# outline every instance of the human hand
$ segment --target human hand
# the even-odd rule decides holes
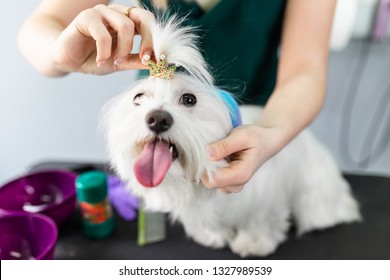
[[[279,149],[276,139],[278,139],[280,132],[278,128],[265,128],[255,125],[246,125],[235,128],[230,135],[226,138],[209,145],[210,156],[210,160],[217,161],[227,158],[229,162],[228,166],[220,169],[214,176],[213,180],[209,180],[208,176],[202,176],[202,183],[208,188],[217,188],[226,193],[239,192],[251,178],[264,162],[274,155]]]
[[[142,64],[142,57],[152,54],[152,41],[149,23],[155,20],[154,15],[149,11],[139,8],[135,8],[131,9],[129,16],[125,15],[127,7],[120,5],[98,5],[94,7],[83,11],[64,29],[55,44],[54,59],[57,68],[64,72],[77,72],[102,75],[111,73],[115,71],[131,69],[144,69],[147,67]],[[130,54],[133,47],[134,35],[140,34],[142,38],[141,46],[139,54]]]

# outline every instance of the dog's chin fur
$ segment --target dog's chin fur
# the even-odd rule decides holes
[[[188,49],[178,48],[182,39],[190,30],[181,31],[171,20],[167,25],[154,27],[159,36],[155,35],[155,53],[167,53],[168,63],[178,63],[186,68],[190,64],[190,74],[175,74],[173,80],[167,80],[151,77],[140,80],[127,91],[107,104],[103,111],[102,119],[107,138],[107,144],[111,164],[121,178],[128,183],[129,188],[144,199],[148,209],[170,213],[173,218],[181,221],[187,234],[200,244],[214,248],[230,247],[232,251],[244,257],[249,255],[264,256],[274,252],[279,244],[286,239],[291,220],[295,222],[298,235],[316,229],[323,229],[341,223],[346,223],[360,220],[358,205],[351,194],[349,186],[341,175],[337,166],[328,152],[306,131],[302,133],[280,152],[261,167],[240,193],[227,195],[215,190],[208,189],[201,184],[200,179],[205,173],[211,179],[218,169],[228,164],[224,161],[216,162],[208,160],[208,144],[226,137],[232,129],[229,112],[213,85],[203,60],[199,61],[200,54],[192,42],[184,41]],[[133,167],[145,142],[156,138],[175,144],[178,155],[171,165],[162,183],[158,187],[148,188],[141,185],[134,176]],[[157,108],[169,112],[173,118],[173,125],[166,131],[157,135],[149,129],[145,121],[146,115]],[[261,113],[261,108],[252,106],[241,107],[243,119],[247,123],[254,122]],[[190,93],[196,96],[197,102],[195,106],[184,106],[179,100],[184,93]],[[170,46],[176,44],[176,54],[170,57]],[[184,62],[179,59],[188,55]],[[170,40],[170,34],[177,36]],[[196,60],[191,60],[195,52]]]

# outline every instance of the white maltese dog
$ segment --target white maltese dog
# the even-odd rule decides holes
[[[209,189],[202,185],[200,178],[206,174],[211,179],[220,168],[227,165],[227,161],[216,162],[208,160],[208,144],[227,137],[232,129],[232,111],[226,99],[215,86],[203,58],[196,45],[196,37],[190,27],[181,27],[176,18],[163,22],[152,23],[154,58],[148,61],[151,75],[135,83],[129,90],[110,101],[103,110],[102,121],[107,138],[109,157],[113,168],[135,194],[143,198],[147,209],[170,213],[172,218],[181,222],[187,235],[200,244],[214,248],[221,248],[228,245],[232,251],[242,256],[265,256],[275,251],[278,245],[286,239],[291,219],[295,224],[299,235],[309,231],[360,220],[358,205],[352,196],[350,189],[328,151],[305,130],[281,151],[262,166],[246,185],[241,192],[227,195],[215,189]],[[261,108],[254,106],[240,107],[244,123],[254,123],[261,113]],[[177,65],[183,70],[174,72]]]

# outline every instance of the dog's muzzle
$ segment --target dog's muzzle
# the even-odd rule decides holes
[[[154,138],[141,144],[141,152],[133,166],[134,174],[138,181],[145,187],[154,187],[159,185],[164,178],[171,164],[178,156],[176,145],[161,137],[161,133],[168,131],[173,124],[174,120],[170,113],[164,110],[153,110],[146,115],[145,120],[148,128],[155,134]]]

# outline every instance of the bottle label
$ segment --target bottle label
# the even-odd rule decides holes
[[[103,223],[109,219],[112,215],[112,210],[110,205],[107,200],[106,198],[105,200],[99,203],[93,204],[86,202],[80,202],[80,206],[83,219],[88,222],[92,224],[96,224]]]

